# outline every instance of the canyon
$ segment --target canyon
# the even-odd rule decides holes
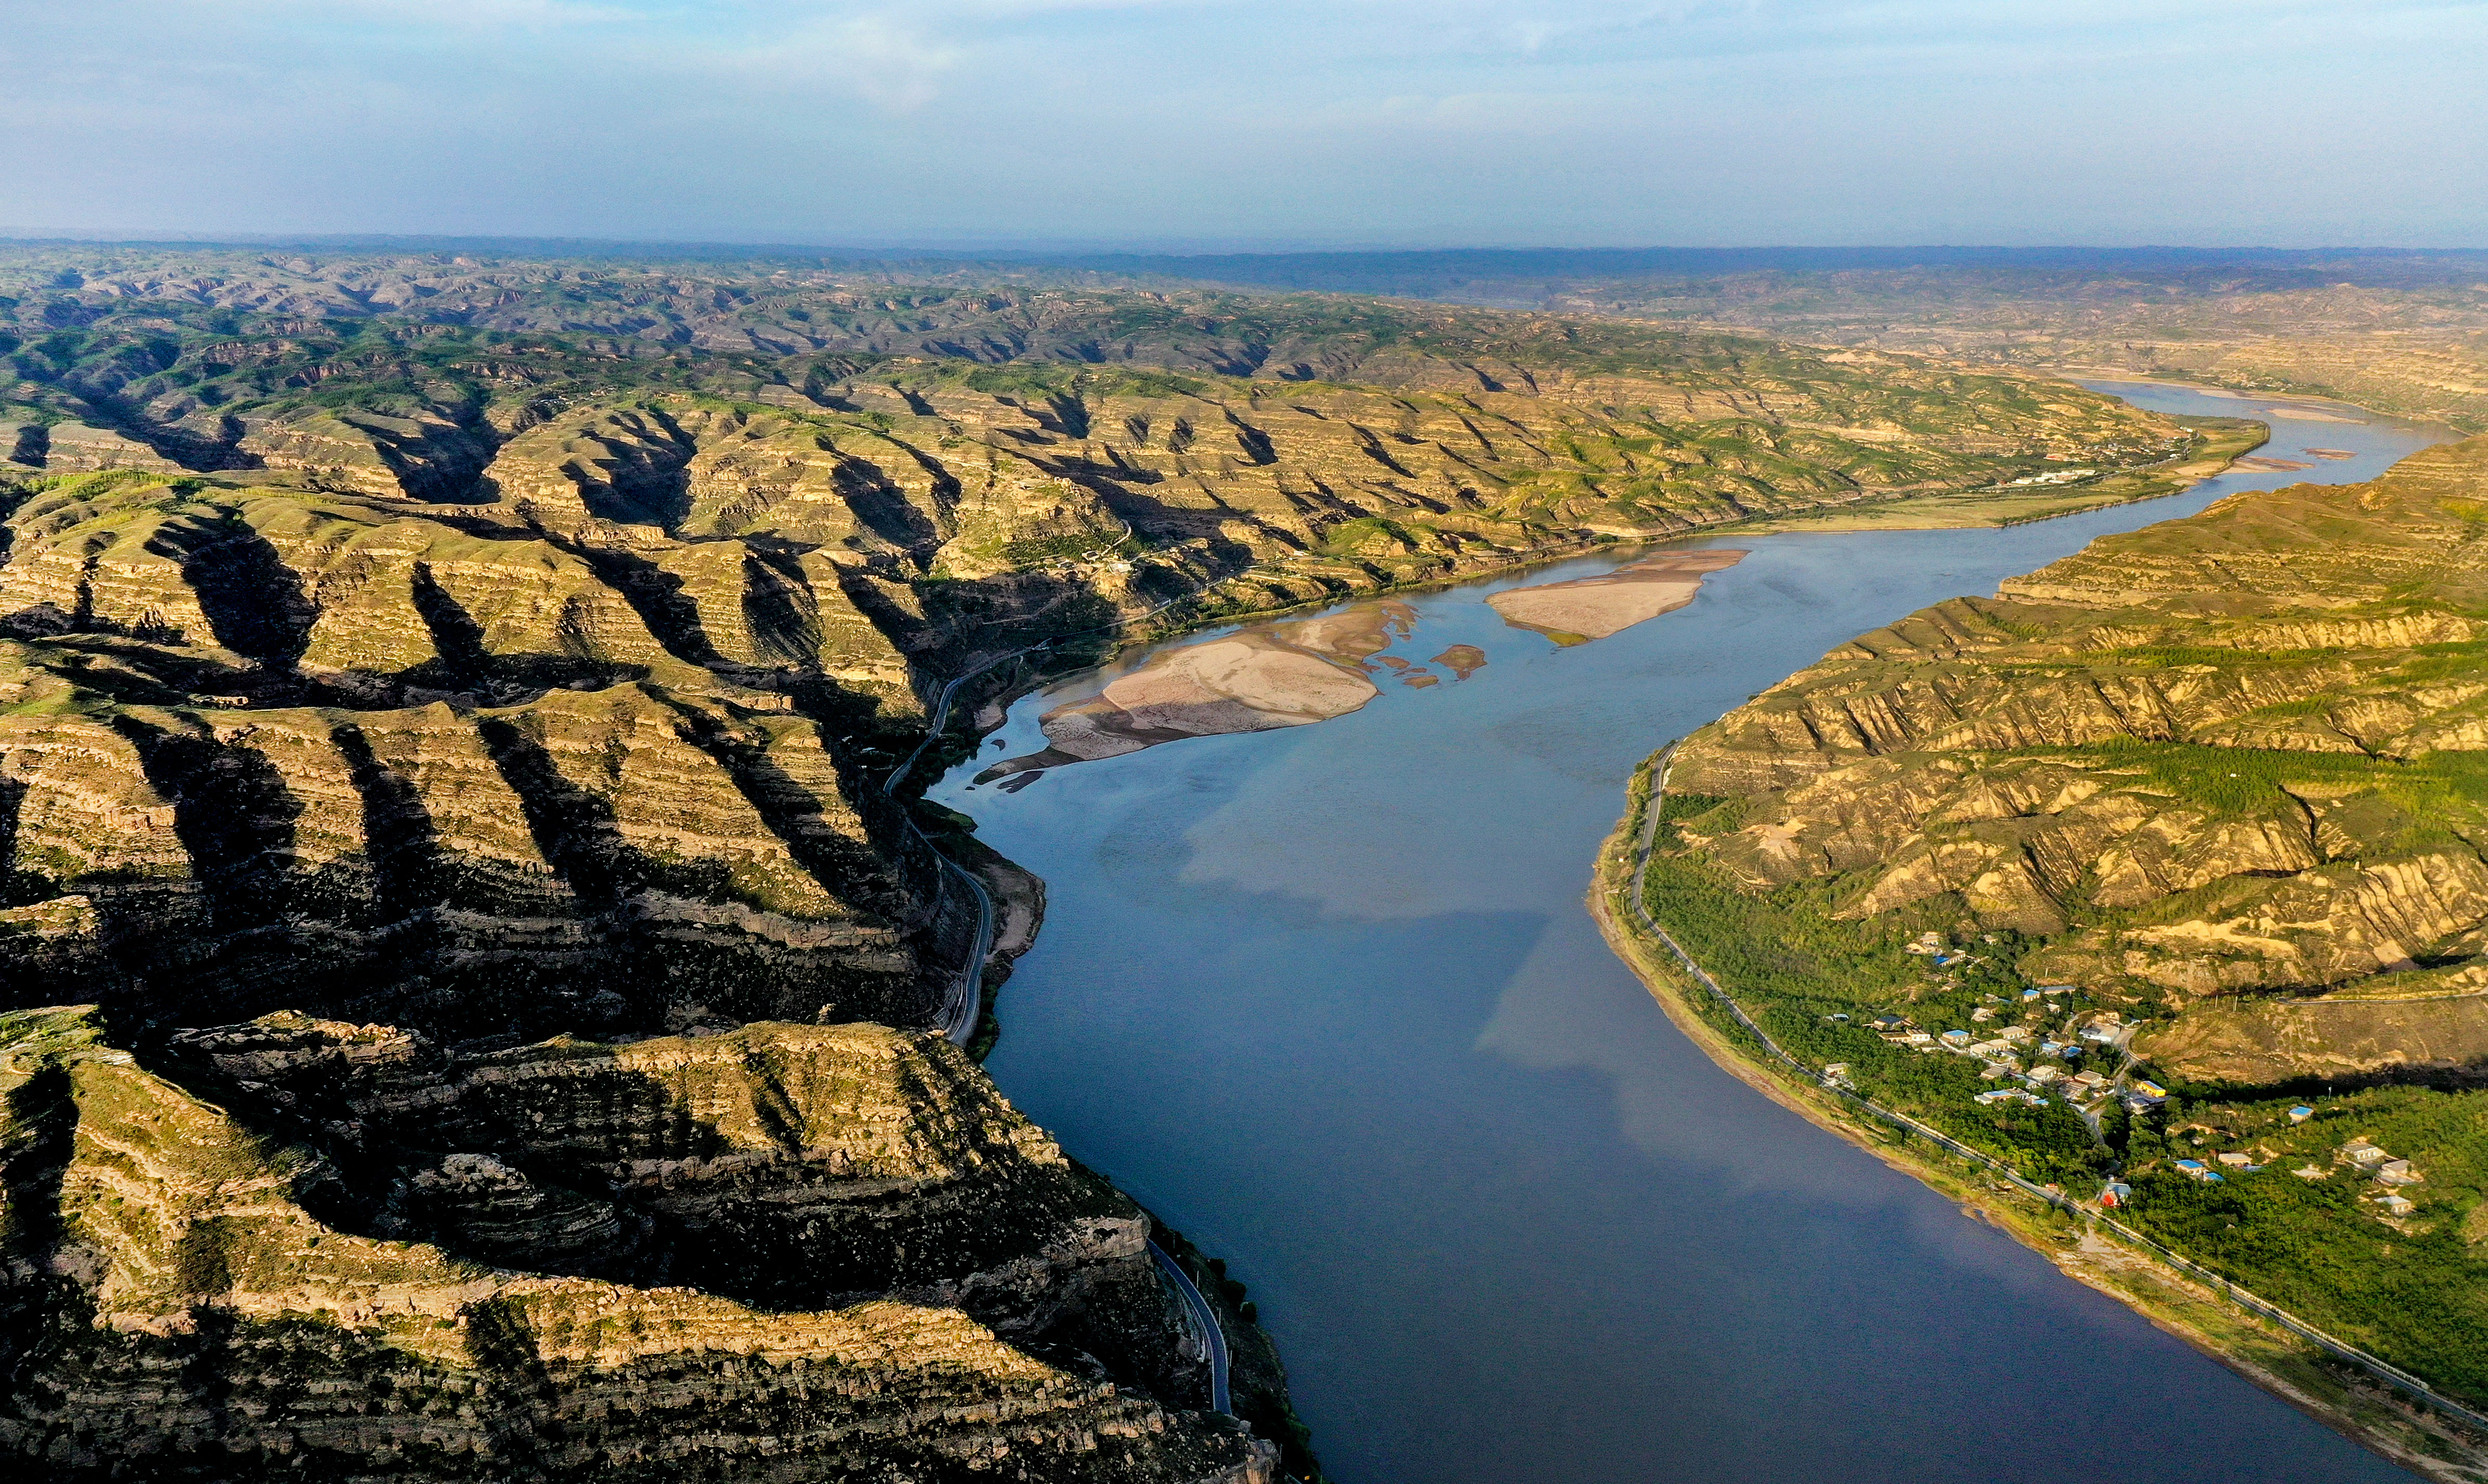
[[[2078,386],[1919,360],[1483,311],[891,269],[270,255],[242,249],[0,254],[7,563],[0,567],[0,983],[6,990],[7,1446],[68,1478],[297,1467],[360,1477],[1113,1478],[1262,1480],[1315,1470],[1273,1349],[1208,1260],[1052,1144],[931,1023],[981,930],[944,853],[1032,920],[1033,884],[947,815],[883,787],[961,675],[967,707],[1142,635],[1770,515],[1995,487],[2074,463],[2167,489],[2203,434]],[[1233,1349],[1233,1415],[1211,1412],[1210,1366],[1150,1244],[1200,1280]]]

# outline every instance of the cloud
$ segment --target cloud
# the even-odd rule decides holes
[[[962,46],[928,34],[910,20],[877,11],[822,16],[779,34],[680,59],[683,66],[720,78],[800,92],[826,84],[858,97],[883,109],[903,113],[921,108],[937,98],[940,79],[959,64]]]

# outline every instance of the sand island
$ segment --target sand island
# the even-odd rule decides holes
[[[1055,708],[1039,719],[1049,745],[1040,751],[1001,761],[977,775],[980,782],[1034,773],[1063,764],[1111,757],[1187,738],[1252,732],[1314,723],[1357,710],[1380,694],[1366,662],[1413,630],[1417,613],[1408,603],[1395,601],[1362,604],[1308,619],[1253,626],[1227,634],[1160,651],[1139,667],[1112,681],[1095,696]],[[1398,670],[1406,660],[1384,660]]]
[[[1575,644],[1600,638],[1691,603],[1707,574],[1733,566],[1747,553],[1735,547],[1662,552],[1601,575],[1510,590],[1490,597],[1486,602],[1512,625],[1547,634],[1561,644]]]

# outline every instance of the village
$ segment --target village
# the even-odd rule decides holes
[[[1982,1106],[2016,1105],[2038,1108],[2061,1101],[2100,1134],[2104,1112],[2118,1105],[2133,1115],[2167,1106],[2169,1091],[2142,1076],[2129,1047],[2139,1026],[2115,1010],[2090,1007],[2080,986],[2054,983],[2023,989],[2017,998],[1990,993],[1967,1015],[1970,1025],[1929,1030],[1899,1012],[1874,1016],[1866,1025],[1888,1045],[1978,1059],[1984,1080],[1999,1084],[1971,1096]],[[2426,1177],[2409,1162],[2360,1134],[2334,1147],[2329,1167],[2309,1158],[2288,1173],[2311,1182],[2342,1175],[2375,1187],[2361,1197],[2362,1206],[2379,1220],[2398,1224],[2418,1209],[2406,1190]],[[2168,1162],[2177,1173],[2209,1185],[2259,1173],[2286,1156],[2263,1143],[2215,1152],[2210,1144],[2231,1141],[2231,1132],[2201,1122],[2169,1129],[2169,1137],[2207,1151],[2209,1159],[2178,1158]],[[1904,945],[1903,952],[1925,959],[1931,977],[1979,963],[1980,957],[1931,931]],[[2133,1201],[2132,1186],[2121,1178],[2105,1180],[2097,1203],[2110,1209]],[[2286,1109],[2284,1128],[2296,1128],[2318,1116],[2318,1108],[2302,1103]],[[1847,1062],[1826,1065],[1824,1076],[1836,1086],[1854,1088]]]

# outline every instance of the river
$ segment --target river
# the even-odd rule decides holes
[[[1004,1036],[987,1065],[1012,1102],[1249,1283],[1327,1470],[1344,1484],[1873,1481],[1912,1484],[2404,1480],[2410,1476],[2261,1391],[1912,1181],[1749,1089],[1689,1044],[1605,946],[1583,906],[1592,861],[1639,760],[1863,631],[1951,595],[1981,594],[2106,534],[2193,513],[2222,494],[2306,479],[2351,483],[2446,434],[2401,424],[2277,419],[2269,457],[2314,445],[2354,453],[2301,473],[2236,471],[2171,498],[2002,530],[1726,535],[1689,543],[1749,549],[1683,609],[1570,649],[1505,624],[1484,600],[1496,590],[1612,570],[1609,556],[1410,598],[1417,628],[1391,652],[1417,660],[1464,642],[1488,660],[1465,681],[1386,692],[1362,710],[1316,725],[1184,742],[1052,770],[1007,795],[957,769],[930,792],[980,821],[980,838],[1047,880],[1050,910],[1038,942],[999,998]],[[1019,700],[986,760],[1041,748],[1036,717],[1146,656]],[[2264,404],[2163,385],[2092,383],[2156,410],[2253,416]]]

